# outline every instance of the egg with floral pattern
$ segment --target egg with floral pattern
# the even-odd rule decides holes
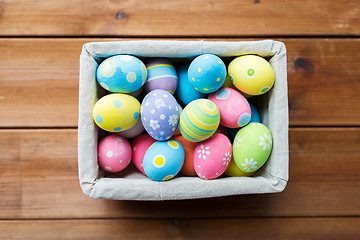
[[[141,106],[141,120],[145,129],[150,136],[157,140],[162,141],[167,140],[172,137],[176,130],[178,126],[180,115],[180,109],[178,104],[175,98],[167,91],[160,89],[156,89],[147,94],[143,100]]]
[[[94,106],[92,114],[95,123],[102,129],[106,131],[113,132],[119,132],[124,131],[131,128],[136,125],[140,118],[140,105],[139,101],[135,98],[129,95],[125,94],[121,94],[113,93],[105,96],[99,99]]]
[[[143,167],[146,175],[151,179],[155,181],[166,181],[171,179],[178,174],[181,169],[184,162],[185,153],[182,145],[176,140],[171,139],[167,141],[158,141],[151,145],[146,152],[144,156],[143,163]]]
[[[195,171],[198,176],[203,179],[214,179],[222,175],[226,170],[231,160],[232,154],[232,148],[230,140],[223,134],[219,133],[215,133],[212,137],[202,142],[198,143],[195,149],[194,156],[194,165]]]
[[[273,142],[272,135],[269,129],[264,125],[255,121],[254,123],[251,123],[239,130],[235,137],[233,145],[233,149],[234,159],[235,163],[240,170],[244,172],[253,172],[257,170],[265,164],[271,153]]]
[[[103,61],[99,66],[96,73],[96,78],[99,84],[105,89],[111,92],[122,93],[128,93],[136,91],[141,88],[144,84],[147,78],[147,71],[145,66],[142,61],[135,57],[130,55],[117,55],[108,58]]]

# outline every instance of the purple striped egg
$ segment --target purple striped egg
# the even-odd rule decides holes
[[[178,82],[178,78],[177,73],[173,65],[168,59],[162,58],[152,58],[145,64],[147,69],[147,79],[144,86],[146,92],[150,92],[156,89],[162,89],[174,94],[177,88]]]

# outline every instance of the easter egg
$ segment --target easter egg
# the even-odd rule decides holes
[[[261,123],[260,115],[259,112],[253,104],[249,102],[250,107],[251,111],[251,118],[249,122],[250,123],[254,122],[258,122]],[[228,135],[230,140],[233,141],[237,133],[240,129],[241,128],[228,128]]]
[[[96,103],[93,108],[93,118],[96,124],[102,129],[106,131],[113,132],[118,132],[123,131],[129,129],[135,125],[139,121],[140,109],[140,104],[137,99],[131,96],[124,94],[115,94],[117,93],[107,95],[99,99]]]
[[[135,166],[144,174],[145,174],[143,167],[143,161],[145,153],[147,150],[156,140],[147,134],[142,134],[135,138],[132,143],[132,160]]]
[[[198,91],[204,93],[210,93],[218,90],[223,84],[225,80],[226,76],[226,66],[220,58],[215,55],[211,54],[204,54],[195,58],[191,63],[188,69],[188,78],[192,86]]]
[[[263,166],[269,157],[272,149],[272,135],[269,129],[264,125],[260,123],[255,122],[249,124],[238,131],[234,140],[233,148],[234,160],[236,164],[241,171],[248,172],[253,172],[257,170],[262,166]]]
[[[270,90],[273,85],[275,81],[275,73],[270,63],[263,58],[255,55],[246,55],[238,57],[231,61],[228,67],[228,73],[234,85],[241,91],[247,94],[252,95],[258,95],[263,94]]]
[[[122,93],[126,93],[133,92],[139,89],[145,82],[147,77],[147,73],[146,68],[142,61],[135,57],[130,55],[118,55],[107,58],[103,61],[97,69],[96,75],[98,83],[105,89],[111,92]]]
[[[230,162],[228,167],[225,172],[226,175],[232,177],[248,177],[252,176],[255,172],[244,172],[239,169],[232,158],[232,160]]]
[[[193,142],[197,142],[205,140],[214,134],[218,127],[220,120],[220,116],[219,111],[216,105],[212,101],[205,99],[197,99],[188,104],[182,112],[180,119],[180,131],[183,137],[189,141]]]
[[[202,142],[197,144],[194,155],[194,164],[195,170],[198,176],[203,179],[213,179],[218,177],[223,174],[226,170],[231,160],[232,152],[232,148],[230,140],[224,135],[220,133],[215,133],[212,137]]]
[[[197,91],[191,84],[188,78],[188,70],[189,64],[184,64],[179,67],[177,71],[178,73],[178,86],[175,94],[176,94],[177,98],[185,105],[189,104],[192,101],[201,98],[207,98],[207,94]]]
[[[174,133],[177,129],[180,115],[180,111],[179,106],[176,100],[173,95],[166,91],[161,89],[157,89],[152,91],[146,95],[142,102],[141,109],[141,120],[145,129],[150,136],[157,140],[162,141],[169,139]]]
[[[178,80],[177,73],[172,63],[168,59],[162,58],[153,58],[146,63],[148,77],[144,86],[147,93],[156,89],[162,89],[168,91],[173,94],[177,88]]]
[[[144,128],[141,121],[138,121],[134,126],[124,131],[120,132],[119,132],[116,134],[124,137],[127,138],[132,138],[137,136],[141,134],[144,130]]]
[[[248,101],[237,91],[231,88],[225,87],[209,95],[208,99],[214,102],[218,108],[221,116],[220,120],[220,124],[227,127],[234,128],[241,127],[245,125],[250,121],[251,117],[251,110]]]
[[[180,172],[181,173],[186,176],[196,176],[196,173],[194,169],[194,152],[197,145],[197,143],[195,142],[191,142],[187,140],[182,136],[180,135],[172,138],[177,141],[180,142],[184,149],[185,155],[184,162]]]
[[[124,138],[120,136],[114,135],[109,135],[101,140],[98,146],[98,162],[100,167],[104,170],[110,172],[118,172],[126,168],[130,162],[132,155],[131,147],[128,141]]]
[[[185,155],[184,150],[182,146],[178,141],[170,139],[169,141],[164,141],[162,142],[158,141],[151,145],[146,152],[144,156],[143,165],[144,170],[146,175],[151,179],[157,181],[165,181],[171,179],[178,174],[183,164]]]

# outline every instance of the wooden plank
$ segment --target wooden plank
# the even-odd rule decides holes
[[[0,127],[77,127],[78,100],[78,85],[79,57],[82,45],[86,42],[97,41],[107,41],[111,39],[0,39],[0,101],[0,112],[5,113],[0,115]],[[360,57],[359,52],[353,50],[360,48],[360,39],[279,39],[286,43],[288,55],[288,73],[289,91],[290,125],[295,126],[313,126],[340,125],[356,126],[360,125],[360,112],[355,110],[360,104],[360,85],[357,78],[360,74]],[[232,41],[244,39],[221,39]]]
[[[334,0],[322,1],[307,1],[295,0],[291,1],[277,0],[272,1],[254,0],[247,0],[197,1],[187,0],[183,1],[171,0],[164,2],[159,0],[136,2],[138,1],[113,1],[91,2],[84,0],[65,1],[49,0],[40,0],[35,2],[16,0],[4,0],[0,6],[0,36],[39,36],[43,35],[50,36],[198,36],[270,36],[335,35],[346,35],[351,36],[360,34],[359,8],[359,2],[355,0],[351,1],[338,1]]]
[[[344,240],[359,239],[360,235],[360,218],[255,218],[244,218],[240,219],[184,219],[178,220],[158,219],[154,220],[126,219],[78,220],[47,220],[0,221],[0,239],[30,239],[44,240],[53,239],[73,239],[75,238],[79,240],[102,239],[112,240],[119,239],[262,239],[260,240],[271,239],[285,240],[292,239],[319,239]]]
[[[83,194],[79,185],[77,173],[77,130],[0,130],[0,163],[0,197],[0,219],[45,218],[125,218],[133,217],[150,218],[236,217],[307,216],[360,216],[360,169],[359,154],[360,128],[296,128],[290,130],[290,180],[284,192],[277,194],[251,195],[205,199],[177,201],[151,202],[127,201],[95,200],[90,199]]]

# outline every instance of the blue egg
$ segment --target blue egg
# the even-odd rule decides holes
[[[177,98],[184,104],[186,105],[193,101],[194,100],[201,98],[207,98],[207,94],[199,92],[200,91],[195,90],[193,86],[191,84],[188,78],[188,70],[189,64],[185,64],[180,66],[177,70],[178,74],[178,85],[176,93]]]
[[[144,127],[148,134],[155,139],[160,141],[164,141],[170,139],[173,135],[178,127],[180,116],[180,110],[179,105],[173,95],[167,91],[160,89],[156,89],[147,94],[144,98],[141,105],[140,112],[140,117]]]
[[[254,122],[258,122],[261,123],[261,120],[259,112],[253,104],[249,102],[249,103],[251,110],[251,118],[249,122],[250,123]],[[231,141],[233,141],[237,133],[241,128],[241,127],[239,128],[228,128],[228,136]]]
[[[226,75],[226,66],[220,58],[215,55],[211,54],[204,54],[195,58],[191,63],[188,69],[188,78],[192,86],[198,91],[204,93],[209,93],[217,91],[221,87],[225,81]]]
[[[111,92],[120,93],[128,93],[133,92],[141,88],[144,84],[147,78],[147,71],[145,65],[137,58],[133,56],[127,55],[117,55],[108,58],[101,63],[97,69],[96,75],[98,83],[105,89]]]
[[[143,167],[146,175],[151,179],[155,181],[165,181],[171,179],[178,174],[184,162],[185,154],[183,147],[178,141],[171,139],[169,141],[159,142],[161,141],[156,142],[149,147],[144,156],[143,161]]]

